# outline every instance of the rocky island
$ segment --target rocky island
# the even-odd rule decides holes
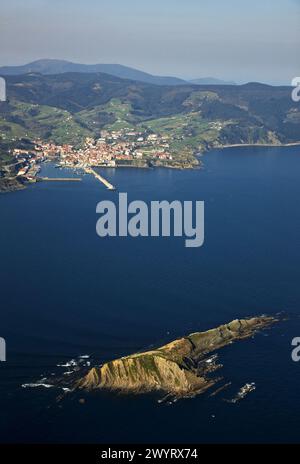
[[[223,378],[210,375],[222,366],[216,362],[218,356],[213,352],[235,341],[251,337],[259,330],[264,329],[279,320],[269,316],[260,316],[247,319],[239,319],[204,332],[196,332],[171,342],[159,348],[149,351],[134,354],[110,361],[100,366],[92,367],[81,377],[73,380],[73,389],[96,390],[107,389],[125,393],[144,393],[158,391],[177,398],[187,397],[202,393],[213,386]]]

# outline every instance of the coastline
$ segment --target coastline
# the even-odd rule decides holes
[[[300,141],[296,142],[295,142],[283,144],[269,144],[271,143],[266,144],[262,143],[258,143],[254,144],[255,143],[249,144],[251,143],[237,144],[230,144],[222,145],[210,148],[211,149],[222,149],[226,148],[245,147],[268,147],[272,148],[281,147],[300,146]]]
[[[287,147],[300,146],[300,141],[296,142],[292,142],[284,144],[266,144],[260,143],[252,144],[248,143],[238,144],[228,144],[217,146],[211,146],[201,152],[197,151],[194,156],[197,163],[191,163],[188,165],[175,165],[161,164],[156,165],[128,164],[122,164],[114,166],[100,165],[93,167],[104,169],[122,169],[127,168],[146,169],[151,169],[160,168],[178,170],[199,170],[203,168],[203,162],[198,159],[213,150],[224,150],[230,148],[256,147],[263,148],[282,148]],[[27,185],[25,184],[32,182],[21,181],[17,177],[13,178],[2,177],[0,180],[0,193],[8,193],[26,189]],[[79,170],[83,168],[74,166],[63,166],[62,164],[61,168],[66,169],[72,169]]]

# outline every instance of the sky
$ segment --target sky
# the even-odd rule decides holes
[[[292,78],[300,75],[300,0],[180,0],[1,0],[0,11],[0,66],[22,64],[42,58],[64,59],[82,63],[119,63],[159,75],[174,75],[184,78],[195,78],[211,76],[238,82],[258,81],[276,84],[290,84]]]

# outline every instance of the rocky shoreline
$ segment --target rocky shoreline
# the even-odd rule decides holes
[[[2,177],[4,178],[0,178],[0,193],[10,193],[16,191],[22,190],[26,188],[24,184],[19,180],[15,177],[14,178],[8,177]]]

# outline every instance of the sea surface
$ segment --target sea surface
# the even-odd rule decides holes
[[[300,364],[291,360],[291,340],[300,335],[300,147],[278,148],[257,148],[247,147],[212,151],[201,158],[205,167],[200,170],[130,169],[100,170],[119,190],[111,193],[93,177],[85,175],[79,183],[38,183],[25,190],[0,196],[0,335],[7,341],[7,362],[0,363],[0,442],[89,443],[167,443],[300,442]],[[287,320],[251,339],[228,346],[219,352],[224,380],[233,382],[228,389],[213,398],[206,394],[171,404],[159,404],[157,395],[126,396],[103,392],[66,396],[59,402],[56,388],[21,388],[25,385],[63,371],[57,365],[82,355],[90,355],[98,363],[165,343],[190,332],[201,331],[238,318],[261,314],[275,314],[282,311],[289,316]],[[205,200],[205,244],[199,248],[185,248],[183,238],[99,238],[96,234],[96,204],[103,199],[117,199],[118,192],[128,192],[128,200]],[[255,382],[257,388],[238,403],[227,403],[246,382]],[[43,174],[50,176],[77,176],[81,174],[57,169],[52,164],[43,164]]]

